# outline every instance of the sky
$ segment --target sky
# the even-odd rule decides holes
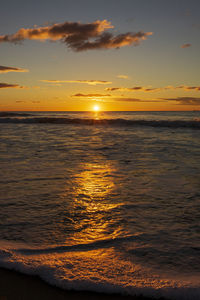
[[[5,111],[88,111],[93,109],[94,105],[98,105],[101,110],[108,111],[157,111],[200,110],[200,4],[200,0],[72,0],[30,0],[8,0],[1,3],[0,16],[0,110]]]

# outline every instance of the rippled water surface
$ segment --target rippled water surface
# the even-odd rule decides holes
[[[132,294],[139,293],[156,296],[162,295],[175,299],[199,299],[200,251],[200,141],[199,112],[131,113],[54,113],[0,113],[1,136],[0,153],[1,157],[0,180],[0,234],[1,244],[0,265],[39,275],[50,283],[66,288],[112,291]]]

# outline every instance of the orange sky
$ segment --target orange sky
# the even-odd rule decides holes
[[[124,1],[104,3],[99,4],[96,0],[93,4],[88,0],[83,2],[76,0],[69,5],[63,1],[60,6],[50,0],[48,6],[44,6],[37,0],[25,8],[25,0],[20,0],[17,9],[11,13],[7,2],[1,6],[0,17],[1,22],[0,37],[1,60],[0,65],[0,110],[25,111],[86,111],[91,110],[94,105],[98,104],[101,110],[115,111],[162,110],[200,110],[200,104],[200,68],[199,51],[200,45],[198,25],[200,7],[196,1],[181,1],[178,6],[172,2],[164,3],[142,1],[128,1],[124,7]]]

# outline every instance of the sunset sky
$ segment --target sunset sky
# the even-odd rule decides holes
[[[8,0],[1,4],[0,15],[0,110],[33,111],[48,111],[55,110],[72,111],[91,110],[93,106],[98,104],[101,110],[123,111],[136,110],[200,110],[200,0],[99,0],[37,0],[33,1],[25,0]]]

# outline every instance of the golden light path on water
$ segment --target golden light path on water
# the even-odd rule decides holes
[[[107,195],[111,192],[114,186],[114,183],[111,176],[111,170],[108,165],[96,163],[89,163],[84,166],[85,170],[81,173],[79,175],[76,182],[77,186],[77,196],[82,195],[86,196],[85,197],[90,199],[90,206],[89,211],[95,211],[102,206],[101,202],[99,201],[96,203],[92,201],[96,198],[99,199],[106,196]],[[103,208],[107,210],[113,208],[112,204],[111,207],[107,204],[107,206]],[[84,204],[88,206],[86,203]]]
[[[121,203],[112,203],[109,198],[109,194],[115,189],[115,184],[113,178],[113,172],[115,172],[115,169],[100,157],[96,157],[96,162],[86,163],[82,165],[82,171],[75,175],[74,187],[73,208],[76,212],[80,208],[82,209],[83,216],[75,226],[83,229],[75,233],[73,238],[76,242],[80,243],[84,243],[109,238],[113,238],[119,235],[120,227],[115,229],[111,236],[108,233],[107,228],[112,225],[112,218],[108,219],[104,217],[110,210],[111,214],[113,209],[121,205]]]

